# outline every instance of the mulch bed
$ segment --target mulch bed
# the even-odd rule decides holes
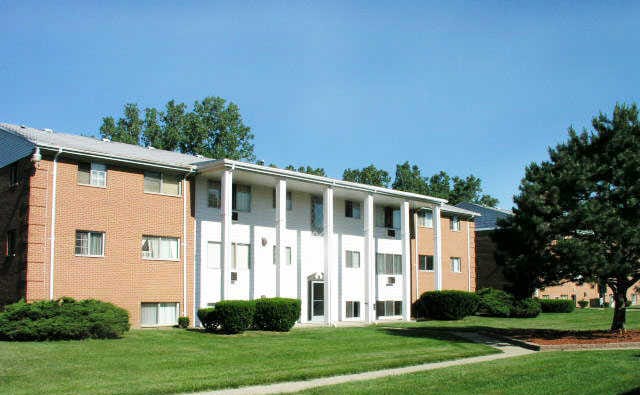
[[[523,329],[516,330],[499,330],[491,331],[491,335],[515,340],[536,346],[541,350],[564,349],[598,348],[599,347],[609,348],[630,347],[638,347],[640,344],[640,330],[628,330],[623,332],[599,331],[570,331]]]

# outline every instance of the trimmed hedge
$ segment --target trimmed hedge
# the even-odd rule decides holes
[[[216,311],[214,307],[207,308],[202,308],[198,310],[197,315],[204,328],[208,331],[212,331],[216,329],[219,325],[217,318]]]
[[[53,301],[41,301],[30,303],[22,301],[6,306],[5,311],[0,314],[0,339],[14,341],[77,340],[89,338],[101,339],[108,338],[119,338],[130,328],[128,311],[109,303],[91,299],[78,301],[66,297]]]
[[[478,310],[479,313],[489,316],[498,317],[510,317],[514,304],[514,297],[510,294],[504,291],[491,288],[484,288],[476,292],[480,299]]]
[[[583,299],[583,300],[578,301],[578,303],[579,307],[583,309],[588,307],[589,305],[589,301]]]
[[[179,327],[184,329],[189,327],[190,321],[188,316],[180,316],[178,319],[178,325]]]
[[[294,326],[295,322],[299,319],[301,310],[301,301],[297,299],[281,298],[263,298],[255,301],[255,310],[254,325],[257,330],[280,331],[288,331]]]
[[[541,306],[542,312],[549,313],[572,313],[575,309],[575,302],[570,299],[538,299]]]
[[[215,310],[216,319],[223,332],[230,334],[243,332],[253,326],[256,307],[255,301],[233,300],[224,300],[216,303]]]
[[[539,302],[535,299],[531,298],[520,300],[515,301],[513,306],[511,310],[510,316],[514,318],[532,318],[536,317],[540,314],[541,310],[541,306]]]
[[[474,314],[478,308],[480,298],[474,293],[462,291],[450,290],[443,291],[431,291],[423,293],[419,300],[420,309],[425,312],[429,318],[440,320],[460,320],[466,316]]]

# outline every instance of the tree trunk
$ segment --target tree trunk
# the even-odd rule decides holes
[[[625,329],[626,317],[626,307],[627,297],[626,295],[628,287],[624,287],[618,286],[614,292],[615,307],[612,325],[611,326],[611,330],[614,331],[621,330]]]

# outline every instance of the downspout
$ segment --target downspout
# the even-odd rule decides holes
[[[58,152],[55,155],[53,161],[52,192],[51,223],[50,248],[50,262],[49,295],[49,299],[52,300],[54,299],[54,275],[55,253],[55,236],[56,214],[56,198],[57,176],[57,171],[58,157],[62,152],[62,148],[59,148]]]
[[[183,316],[188,316],[187,309],[187,218],[187,204],[186,179],[183,179],[182,183],[183,185]]]
[[[468,270],[468,291],[471,292],[471,264],[470,243],[470,222],[471,221],[467,222],[467,240]]]

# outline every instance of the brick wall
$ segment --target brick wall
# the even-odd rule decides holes
[[[183,197],[144,193],[144,170],[108,165],[106,188],[79,185],[77,179],[77,161],[61,157],[58,164],[55,241],[54,298],[69,296],[79,299],[94,298],[111,302],[130,311],[132,326],[140,326],[140,303],[145,302],[176,302],[180,304],[180,316],[184,308],[183,291],[183,248],[180,244],[180,261],[142,260],[141,245],[143,235],[175,237],[183,241]],[[52,158],[43,158],[33,176],[30,201],[28,273],[27,278],[27,296],[28,300],[47,299],[49,295],[50,244],[52,165]],[[191,209],[190,186],[188,181],[184,191],[187,207],[187,311],[193,323],[193,239],[194,221]],[[76,230],[105,232],[104,257],[75,256]]]
[[[26,281],[27,232],[29,191],[29,181],[32,170],[32,166],[29,157],[16,162],[17,168],[18,181],[17,185],[11,185],[10,180],[11,165],[0,169],[0,307],[25,297]],[[8,232],[15,232],[16,238],[15,253],[8,254]]]

